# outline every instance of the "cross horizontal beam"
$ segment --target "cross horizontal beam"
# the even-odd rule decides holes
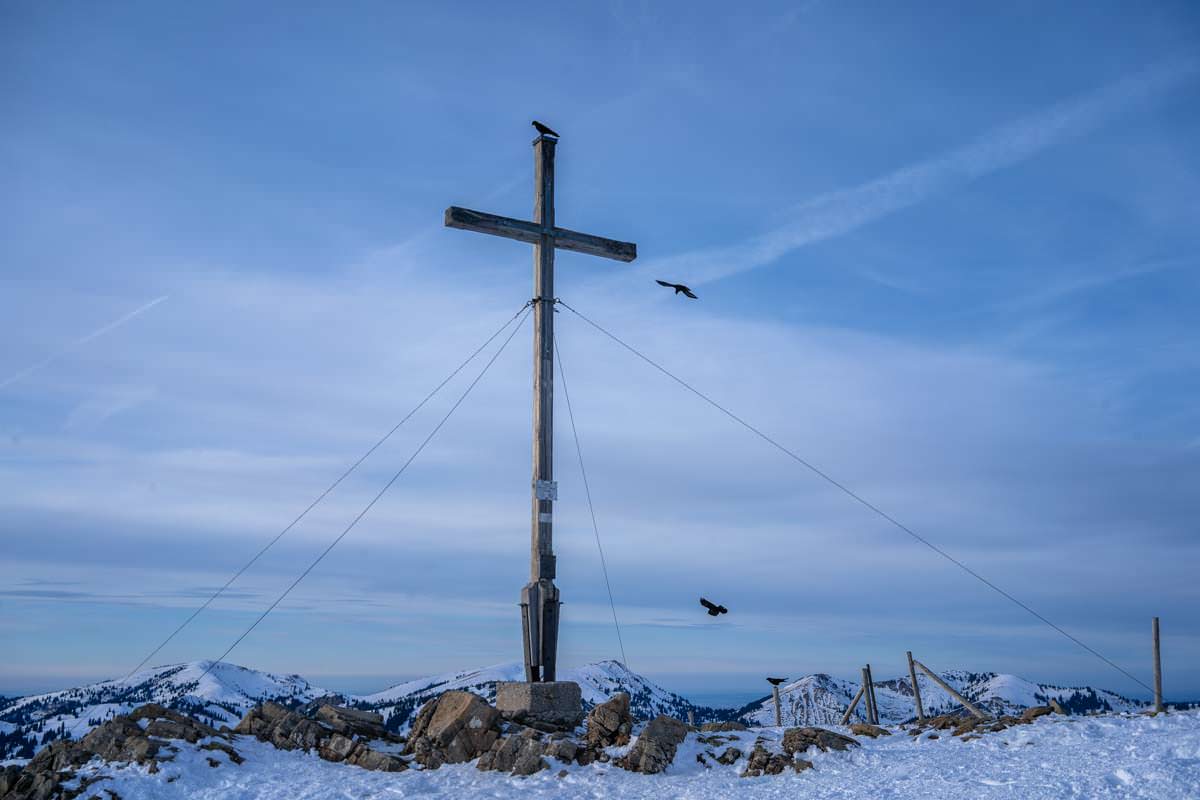
[[[452,206],[445,210],[445,226],[505,237],[532,244],[540,244],[544,232],[548,234],[555,248],[613,259],[624,262],[631,262],[637,258],[636,244],[614,240],[557,227],[547,231],[533,222]]]

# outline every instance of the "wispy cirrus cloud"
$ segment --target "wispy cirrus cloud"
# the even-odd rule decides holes
[[[23,379],[54,362],[65,355],[117,328],[149,310],[169,298],[165,295],[159,297],[108,323],[75,340],[65,347],[35,363],[17,372],[0,382],[0,390]]]
[[[796,206],[781,225],[765,233],[725,246],[688,252],[644,264],[643,274],[663,272],[683,276],[691,283],[706,283],[766,265],[794,250],[841,235],[987,175],[1020,163],[1062,142],[1081,135],[1200,75],[1200,59],[1188,57],[1160,62],[1151,68],[1058,104],[991,131],[972,142],[944,154],[899,169],[861,185],[825,194]]]

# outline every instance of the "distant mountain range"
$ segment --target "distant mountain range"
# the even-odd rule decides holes
[[[1035,683],[1012,675],[958,671],[939,673],[943,680],[974,704],[992,714],[1011,714],[1034,705],[1046,705],[1052,697],[1071,713],[1078,714],[1101,711],[1135,711],[1146,707],[1143,702],[1124,697],[1112,692],[1088,687],[1065,687]],[[783,724],[788,725],[838,724],[862,684],[816,673],[779,687]],[[873,682],[881,724],[899,724],[916,717],[911,680],[904,678]],[[918,675],[918,683],[924,711],[929,715],[957,712],[962,708],[950,695],[923,675]],[[775,725],[774,701],[768,696],[740,708],[737,717],[750,725]],[[860,701],[853,718],[859,721],[865,720],[865,705]]]
[[[399,684],[376,694],[357,696],[332,693],[311,684],[299,675],[278,675],[229,664],[200,661],[149,669],[123,679],[28,697],[0,698],[0,759],[29,757],[43,745],[63,736],[81,737],[92,726],[151,701],[182,711],[214,726],[233,725],[252,707],[268,699],[292,707],[323,698],[382,714],[390,730],[405,732],[420,705],[450,689],[467,690],[494,701],[496,681],[523,680],[523,665],[514,662],[471,671],[444,674]],[[587,707],[603,701],[619,690],[630,693],[632,714],[641,720],[664,714],[686,720],[690,710],[697,721],[739,720],[751,725],[774,725],[774,708],[770,695],[738,709],[699,706],[610,660],[560,672],[559,679],[579,682]],[[955,671],[942,674],[943,679],[966,697],[993,713],[1010,713],[1055,698],[1072,713],[1139,710],[1145,704],[1110,692],[1086,687],[1068,688],[1030,682],[1012,675]],[[860,684],[817,673],[780,686],[784,725],[837,724]],[[895,724],[914,718],[911,683],[907,678],[874,682],[882,723]],[[922,677],[919,683],[925,710],[932,714],[956,710],[959,706],[942,690]],[[861,703],[855,717],[862,720]]]

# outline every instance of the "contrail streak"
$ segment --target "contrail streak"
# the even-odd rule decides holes
[[[38,362],[14,374],[0,383],[0,390],[47,366],[63,356],[133,319],[158,304],[166,300],[169,296],[163,295],[76,340],[60,350]]]
[[[766,265],[796,249],[841,235],[994,172],[1014,166],[1063,141],[1084,134],[1195,77],[1200,63],[1195,57],[1164,61],[1146,70],[1058,104],[994,130],[954,150],[895,171],[857,186],[819,196],[792,209],[789,221],[766,233],[726,246],[685,253],[644,264],[644,275],[675,274],[696,285]]]

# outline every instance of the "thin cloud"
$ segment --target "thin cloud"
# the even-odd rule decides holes
[[[646,264],[641,271],[646,274],[664,272],[684,276],[691,283],[705,283],[767,265],[793,250],[841,235],[984,176],[1022,162],[1070,138],[1079,136],[1196,76],[1200,63],[1194,57],[1163,62],[1149,69],[989,132],[975,141],[940,156],[898,170],[861,185],[821,196],[795,207],[788,222],[772,231],[729,246],[690,252]]]
[[[165,295],[155,299],[111,322],[89,333],[42,360],[14,374],[0,383],[0,389],[5,388],[44,368],[69,353],[126,323],[169,298]]]

